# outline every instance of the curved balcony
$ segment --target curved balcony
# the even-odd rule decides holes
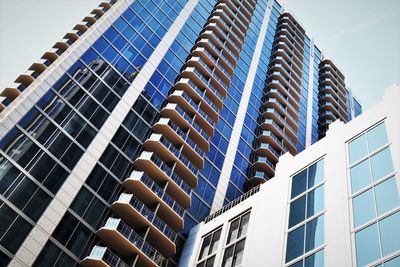
[[[136,262],[138,266],[167,266],[167,259],[162,255],[155,249],[144,240],[143,238],[127,225],[119,219],[115,218],[109,218],[104,226],[97,231],[97,235],[108,245],[115,250],[122,256],[125,258],[131,258],[138,255],[138,259]]]
[[[219,7],[215,9],[212,14],[214,16],[222,17],[225,23],[227,23],[229,25],[234,25],[235,27],[235,31],[242,37],[246,35],[245,32],[246,29],[242,21],[237,18],[232,12],[229,8],[225,8]],[[211,19],[210,21],[212,22],[213,20]]]
[[[216,46],[213,41],[210,40],[212,39],[207,39],[201,38],[195,45],[201,48],[205,48],[212,56],[212,57],[216,57],[219,58],[218,63],[232,75],[234,70],[236,66],[236,62],[235,58],[230,55],[226,49],[225,51],[224,46],[217,47],[221,44],[218,41]],[[194,52],[197,50],[193,51]]]
[[[147,206],[153,206],[159,204],[159,208],[157,212],[157,216],[168,225],[173,229],[173,231],[177,232],[183,229],[183,221],[184,209],[173,198],[165,191],[159,186],[155,182],[142,172],[137,171],[133,171],[130,177],[123,182],[123,186],[127,189],[128,192],[132,193],[142,202]]]
[[[221,86],[218,82],[214,81],[215,79],[211,78],[209,75],[205,75],[193,67],[185,67],[182,72],[181,75],[183,78],[187,78],[197,86],[200,88],[205,88],[209,93],[210,99],[212,99],[219,109],[222,109],[223,105],[223,100],[226,96],[226,92],[225,88]]]
[[[182,128],[190,128],[193,136],[196,136],[192,139],[196,140],[196,142],[203,151],[208,151],[210,146],[208,142],[210,136],[202,130],[193,120],[193,119],[182,110],[175,104],[168,103],[161,111],[161,115],[164,117],[169,118]]]
[[[81,261],[80,264],[85,267],[129,267],[129,265],[124,262],[116,255],[111,251],[105,247],[99,246],[94,246],[90,254]]]
[[[272,58],[281,58],[286,62],[290,62],[293,70],[294,68],[301,69],[301,62],[300,65],[296,62],[297,59],[292,56],[292,55],[285,51],[285,49],[281,48],[277,48],[272,51]],[[295,87],[293,84],[293,86],[295,89],[295,94],[300,95],[300,88],[298,88],[297,83]],[[292,85],[288,80],[284,79],[285,86],[289,87],[289,85]],[[282,80],[283,80],[283,79],[279,79]]]
[[[283,95],[279,89],[276,89],[271,86],[267,87],[270,88],[266,93],[267,100],[268,99],[277,99],[281,104],[281,102],[285,103],[286,107],[285,110],[290,110],[290,109],[294,112],[285,112],[284,114],[292,121],[293,127],[297,127],[297,123],[299,119],[297,115],[296,118],[291,115],[295,112],[298,112],[300,107],[298,106],[299,104],[297,101],[296,106],[296,107],[290,103],[294,100],[288,95]]]
[[[141,231],[145,227],[149,228],[149,231],[146,240],[147,241],[154,246],[165,255],[172,255],[176,252],[175,243],[176,234],[168,225],[155,215],[155,213],[144,205],[141,201],[136,198],[131,194],[122,193],[118,199],[110,206],[114,214],[119,217],[135,231]]]
[[[234,24],[237,28],[241,23],[241,28],[247,29],[248,26],[251,19],[251,15],[250,17],[243,16],[245,14],[238,10],[238,7],[234,5],[232,1],[229,1],[219,0],[215,6],[215,10],[221,10],[222,8],[222,12],[228,13],[234,18],[230,18],[228,22],[225,22],[229,25],[230,24]],[[240,36],[242,37],[241,41],[245,37],[245,33],[238,30],[239,33],[240,31]],[[236,20],[233,23],[233,19]]]
[[[172,170],[170,166],[169,166],[159,158],[152,152],[144,151],[134,162],[134,164],[138,169],[146,172],[157,184],[162,184],[169,181],[168,187],[168,191],[180,204],[186,208],[190,207],[190,198],[191,188],[194,188],[197,183],[197,177],[195,176],[190,177],[192,183],[192,186],[186,182],[188,179],[183,180],[179,174],[183,174],[176,172],[175,174],[176,169]],[[158,145],[154,144],[154,145],[159,147],[163,146],[159,141],[154,141],[159,143]],[[167,150],[163,149],[163,153]]]
[[[250,12],[246,9],[245,8],[241,8],[241,4],[238,4],[237,1],[227,0],[220,0],[216,7],[228,6],[228,7],[232,13],[236,14],[236,16],[247,28],[250,23],[252,16]]]
[[[319,113],[320,118],[323,119],[327,119],[336,120],[337,118],[337,116],[331,111],[323,111]]]
[[[287,149],[284,145],[282,139],[280,139],[272,132],[267,130],[263,130],[257,137],[260,142],[264,142],[269,144],[273,146],[276,150],[285,151],[287,151]]]
[[[221,39],[224,39],[226,44],[233,48],[237,51],[236,56],[240,56],[239,52],[240,53],[242,45],[240,41],[238,39],[234,38],[231,37],[229,29],[225,27],[221,27],[218,23],[214,22],[210,22],[212,23],[207,23],[204,27],[205,30],[209,30],[211,31]]]
[[[198,103],[197,103],[187,95],[184,91],[180,90],[176,90],[171,94],[169,95],[168,99],[170,103],[174,103],[179,105],[178,106],[182,108],[189,116],[193,118],[193,117],[197,119],[198,123],[198,125],[204,129],[210,128],[213,129],[215,123],[214,118],[217,122],[218,120],[218,116],[213,118],[204,112],[199,105],[202,102]]]
[[[250,177],[249,182],[250,183],[252,187],[254,187],[267,181],[271,178],[268,175],[261,171],[256,171],[253,173],[255,174]]]
[[[212,79],[217,83],[218,83],[218,86],[214,86],[219,90],[217,91],[225,98],[227,93],[226,91],[229,86],[228,85],[230,80],[228,76],[217,67],[212,67],[210,66],[199,57],[197,56],[195,57],[191,56],[187,62],[185,66],[192,67],[194,67],[200,74],[200,76],[210,77]],[[212,65],[214,66],[214,62]]]
[[[227,77],[229,79],[232,77],[233,73],[233,66],[221,56],[216,56],[217,52],[213,54],[203,46],[198,46],[192,51],[191,55],[195,57],[199,57],[207,66],[208,70],[215,70],[215,69],[223,73],[223,75]],[[198,42],[198,44],[202,41],[206,41],[203,39]],[[227,84],[226,81],[225,79],[224,83]]]
[[[297,75],[293,75],[294,72],[290,72],[290,70],[287,70],[282,64],[278,63],[271,64],[270,69],[270,70],[272,73],[276,72],[280,72],[282,76],[282,72],[285,76],[285,78],[289,79],[291,84],[293,82],[296,86],[301,87],[301,80]]]
[[[298,128],[297,124],[288,123],[287,118],[285,118],[285,116],[280,114],[276,109],[272,108],[268,108],[264,111],[263,116],[268,119],[272,119],[273,121],[278,123],[279,125],[287,128],[292,134],[293,135],[297,135],[297,128]],[[294,127],[293,128],[290,124],[294,125]]]
[[[213,122],[218,122],[219,118],[219,112],[221,108],[217,107],[217,103],[219,104],[218,98],[216,98],[215,94],[210,93],[210,91],[205,88],[201,88],[188,78],[181,78],[175,83],[174,87],[175,89],[184,91],[190,98],[200,102],[202,108],[207,115],[212,118]]]
[[[276,98],[267,98],[264,104],[265,107],[268,108],[273,108],[279,110],[279,112],[283,114],[287,114],[287,116],[291,116],[292,121],[297,125],[297,121],[299,120],[298,114],[298,110],[291,108],[293,107],[287,108],[290,106],[285,106]],[[287,104],[287,100],[283,103]]]
[[[213,45],[217,47],[219,51],[223,50],[224,54],[234,66],[236,66],[236,62],[240,56],[239,52],[236,47],[233,46],[228,44],[226,40],[220,36],[215,34],[215,32],[210,30],[206,30],[201,33],[200,38],[208,39]]]
[[[256,171],[261,171],[265,173],[269,177],[273,177],[275,173],[275,166],[267,157],[263,157],[259,156],[255,161],[253,164],[254,169],[258,170]]]
[[[189,159],[197,166],[202,166],[198,168],[202,168],[204,162],[203,158],[205,154],[199,147],[190,137],[189,135],[182,130],[171,120],[167,118],[162,118],[157,122],[156,122],[152,129],[156,133],[160,133],[176,146],[183,145],[182,153]]]
[[[255,151],[258,155],[268,157],[266,158],[273,159],[274,163],[278,162],[279,156],[280,158],[280,153],[276,151],[274,147],[271,144],[267,143],[260,143],[260,144],[256,149]]]
[[[296,64],[292,63],[292,60],[286,60],[288,59],[280,55],[277,55],[272,57],[270,63],[273,64],[281,64],[283,65],[285,69],[289,69],[291,73],[293,73],[296,78],[296,79],[301,81],[302,73],[301,71]]]
[[[187,158],[182,155],[179,149],[174,146],[171,142],[160,134],[152,134],[144,143],[144,147],[148,150],[155,153],[159,159],[161,159],[163,165],[157,164],[159,168],[165,165],[169,166],[173,166],[174,172],[178,174],[191,188],[195,188],[197,185],[197,179],[196,175],[199,169],[191,163]],[[157,158],[153,156],[152,159],[154,163],[157,163]],[[164,168],[167,173],[172,173],[168,167],[168,170]]]

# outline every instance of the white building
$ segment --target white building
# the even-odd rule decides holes
[[[400,199],[399,195],[400,145],[400,86],[392,86],[387,91],[381,102],[357,118],[347,124],[337,121],[331,125],[326,137],[301,153],[294,157],[287,153],[280,158],[275,177],[213,214],[192,230],[180,261],[180,266],[350,266],[400,266]]]

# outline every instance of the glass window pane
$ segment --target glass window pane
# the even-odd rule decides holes
[[[371,176],[369,166],[369,159],[366,159],[360,163],[350,169],[350,173],[352,192],[354,193],[371,184]]]
[[[374,181],[376,181],[390,173],[393,172],[393,168],[390,150],[391,149],[387,148],[383,150],[376,154],[371,157],[371,164],[373,177]]]
[[[290,228],[303,221],[304,221],[305,217],[305,213],[306,209],[305,210],[306,200],[306,196],[302,196],[302,197],[292,202],[290,206],[289,223],[289,227],[287,228]]]
[[[304,267],[320,267],[324,266],[324,250],[322,250],[305,258],[305,262]]]
[[[288,233],[287,241],[286,256],[286,262],[288,262],[296,258],[304,253],[304,226],[302,226]]]
[[[240,228],[239,230],[238,237],[236,238],[240,238],[240,237],[245,235],[247,232],[248,226],[250,215],[250,213],[248,213],[244,215],[241,218]]]
[[[208,259],[207,260],[206,265],[205,263],[205,267],[212,267],[214,265],[215,257],[214,255],[213,257],[212,257]]]
[[[373,190],[371,189],[353,198],[353,209],[354,223],[354,227],[357,227],[367,222],[376,217],[376,214],[374,206]]]
[[[307,217],[310,217],[316,214],[324,209],[324,188],[325,187],[321,186],[307,194]]]
[[[384,263],[384,267],[396,267],[400,266],[400,256],[397,256],[397,257],[390,260]]]
[[[388,141],[386,133],[385,125],[386,124],[382,123],[369,131],[368,132],[368,139],[369,151],[372,152],[379,148],[388,143]]]
[[[228,236],[227,243],[228,244],[232,241],[236,239],[237,237],[237,236],[239,225],[240,218],[234,220],[231,224]]]
[[[379,226],[381,238],[382,246],[383,256],[385,256],[400,249],[400,233],[399,229],[400,223],[400,212],[398,212],[384,219],[379,222]]]
[[[226,267],[231,266],[233,258],[233,253],[234,245],[232,245],[226,249],[224,255],[222,265],[222,267]]]
[[[357,262],[357,266],[363,266],[380,258],[380,249],[378,236],[377,225],[373,224],[355,234],[356,252]]]
[[[367,155],[368,151],[367,152],[366,135],[364,134],[349,143],[349,160],[350,164],[351,164],[358,160]]]
[[[211,245],[209,253],[209,255],[215,252],[218,247],[219,240],[221,235],[221,229],[219,230],[213,234],[213,239],[212,237]]]
[[[324,177],[324,160],[321,160],[309,167],[308,176],[308,188],[310,188],[315,185],[321,182],[323,182],[322,181]]]
[[[242,239],[241,241],[237,243],[235,249],[234,258],[232,266],[239,266],[241,264],[242,260],[243,253],[245,244],[245,239]]]
[[[304,170],[295,176],[293,176],[292,181],[292,185],[291,198],[293,198],[300,194],[306,190],[307,178],[307,169]]]
[[[317,247],[321,246],[324,242],[324,216],[319,216],[319,217],[313,220],[306,224],[306,252],[307,252]]]
[[[203,258],[208,255],[208,252],[210,244],[211,239],[211,235],[207,236],[203,241],[203,242],[200,252],[198,260],[199,258],[199,260]]]
[[[395,175],[375,187],[376,202],[377,206],[377,211],[378,215],[380,215],[387,211],[388,211],[394,208],[400,204],[398,189]]]

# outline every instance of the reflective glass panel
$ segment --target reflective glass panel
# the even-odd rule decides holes
[[[400,249],[400,229],[399,231],[400,223],[400,212],[398,212],[384,219],[379,222],[379,228],[381,237],[382,247],[383,256],[385,256]]]
[[[351,164],[358,160],[367,155],[368,151],[367,152],[366,135],[364,134],[349,143],[349,160],[350,164]]]
[[[305,220],[305,210],[306,200],[306,196],[302,196],[302,197],[292,202],[290,206],[289,226],[288,228],[290,228],[299,223]]]
[[[394,208],[400,204],[399,195],[397,188],[396,177],[394,176],[386,180],[375,187],[375,194],[376,198],[377,210],[378,215],[380,215]]]
[[[369,166],[369,159],[366,159],[360,163],[350,169],[351,184],[352,190],[353,193],[358,191],[367,186],[371,183],[371,176]]]
[[[392,259],[384,263],[384,267],[396,267],[400,266],[400,256],[397,257]]]
[[[307,178],[307,169],[304,170],[295,176],[293,176],[292,181],[292,185],[291,198],[293,198],[300,194],[306,190]]]
[[[353,209],[354,223],[354,227],[357,227],[367,222],[376,217],[376,213],[375,211],[374,204],[373,189],[371,189],[353,198]]]
[[[309,167],[308,176],[308,188],[310,188],[315,185],[321,182],[323,182],[322,181],[324,177],[324,160],[321,160]]]
[[[307,252],[317,247],[321,246],[324,242],[324,216],[319,216],[319,217],[311,221],[306,224],[306,252]]]
[[[321,186],[307,194],[307,217],[310,217],[314,215],[323,210],[324,206],[324,190],[323,186]]]
[[[390,173],[393,172],[393,168],[390,151],[390,148],[385,148],[385,149],[376,154],[371,157],[371,165],[373,177],[374,181],[376,181]]]
[[[356,252],[357,262],[357,266],[363,266],[380,258],[380,251],[378,233],[377,225],[373,224],[355,234]]]
[[[304,225],[288,233],[287,241],[286,256],[286,262],[288,262],[296,258],[304,253]]]
[[[368,141],[369,151],[372,152],[379,148],[388,143],[387,135],[386,132],[385,125],[386,124],[382,123],[369,131],[368,132]]]
[[[320,267],[324,266],[324,250],[320,250],[320,251],[305,258],[304,265],[304,267]]]

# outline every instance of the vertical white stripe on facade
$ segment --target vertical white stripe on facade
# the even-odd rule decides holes
[[[211,213],[214,212],[222,207],[224,202],[224,198],[229,182],[232,169],[240,138],[249,101],[258,65],[260,60],[261,52],[266,36],[269,21],[272,8],[273,1],[269,1],[267,9],[265,13],[259,35],[257,41],[254,54],[252,59],[242,95],[239,105],[239,108],[233,128],[232,133],[227,150],[225,160],[222,168],[215,195],[211,209]]]
[[[54,230],[61,220],[71,203],[78,193],[86,179],[104,151],[125,117],[154,72],[157,67],[194,9],[199,0],[189,0],[142,69],[115,108],[73,170],[28,236],[17,252],[9,266],[31,266]],[[111,13],[108,22],[103,25],[99,25],[103,32],[120,16],[134,0],[120,1],[116,3],[115,12]]]
[[[313,92],[314,68],[314,41],[315,40],[311,39],[310,44],[310,51],[308,81],[308,93],[307,106],[306,127],[306,143],[305,148],[309,147],[312,143],[312,129],[313,119],[312,115],[313,111],[313,98],[314,90]]]

